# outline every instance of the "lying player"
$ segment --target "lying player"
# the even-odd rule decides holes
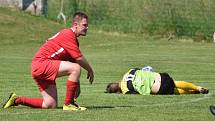
[[[122,81],[115,83],[109,83],[106,88],[106,93],[114,93],[133,94],[139,94],[143,95],[158,94],[162,95],[171,94],[200,94],[198,93],[204,94],[208,94],[209,90],[206,88],[184,81],[175,81],[170,77],[168,73],[159,73],[151,71],[149,68],[145,68],[141,69],[135,68],[137,69],[130,69],[123,77]]]

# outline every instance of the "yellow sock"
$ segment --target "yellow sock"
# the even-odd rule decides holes
[[[198,91],[198,86],[192,83],[184,81],[174,81],[175,83],[176,88],[179,88],[185,90],[191,90]]]
[[[174,94],[180,94],[178,95],[183,94],[194,94],[199,93],[199,91],[193,90],[184,90],[179,88],[175,88],[174,90]]]

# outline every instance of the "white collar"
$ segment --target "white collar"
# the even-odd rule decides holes
[[[72,28],[70,29],[74,32],[76,31]]]

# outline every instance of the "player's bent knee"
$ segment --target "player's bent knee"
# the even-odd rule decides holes
[[[54,100],[46,100],[45,102],[44,100],[42,107],[45,108],[56,108],[57,106],[57,102]]]
[[[55,103],[50,103],[46,104],[47,103],[43,104],[43,106],[41,107],[46,108],[56,108],[57,106],[57,104]]]
[[[78,64],[73,64],[73,66],[71,70],[70,69],[70,74],[76,75],[80,75],[81,70],[81,66]]]

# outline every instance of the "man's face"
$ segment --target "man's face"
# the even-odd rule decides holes
[[[78,36],[83,35],[81,36],[86,36],[86,35],[88,28],[88,20],[85,18],[83,18],[80,22],[76,23],[76,32]]]

